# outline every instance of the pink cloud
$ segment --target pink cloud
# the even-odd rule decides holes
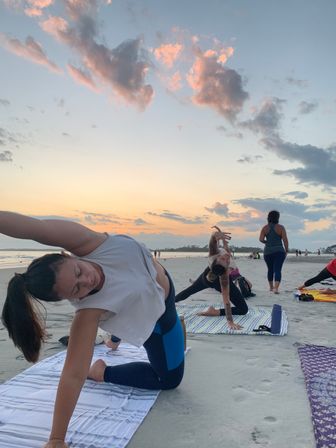
[[[183,49],[183,45],[177,43],[175,44],[163,44],[159,47],[154,50],[154,54],[157,60],[161,62],[166,66],[169,68],[171,68],[176,60],[180,55]]]
[[[86,15],[81,16],[80,13],[85,2],[79,1],[75,9],[77,15],[73,27],[69,27],[66,21],[59,17],[51,17],[40,24],[43,29],[71,48],[76,51],[81,60],[81,65],[85,68],[85,72],[90,78],[99,80],[111,88],[112,92],[126,101],[135,105],[141,109],[146,108],[151,101],[153,96],[153,90],[150,84],[145,84],[145,77],[150,66],[142,48],[142,43],[141,39],[134,39],[125,41],[115,48],[111,49],[104,45],[96,42],[96,24],[95,19]],[[80,82],[79,76],[73,78]]]
[[[52,35],[59,40],[64,40],[64,35],[62,34],[66,32],[68,28],[68,24],[66,20],[61,17],[51,16],[49,18],[45,20],[40,22],[40,25],[43,30],[48,33]]]
[[[25,14],[30,17],[38,17],[42,15],[43,14],[43,10],[53,4],[53,0],[28,0],[25,2],[29,5],[24,9]]]
[[[23,57],[36,63],[45,66],[49,69],[54,72],[61,72],[60,68],[47,57],[40,44],[33,39],[33,37],[29,36],[26,38],[25,43],[21,43],[18,39],[14,38],[10,38],[2,33],[1,39],[4,43],[4,46],[11,52],[18,56]]]
[[[169,90],[174,91],[180,90],[182,87],[182,79],[181,75],[179,71],[178,71],[174,73],[169,80],[168,85]]]
[[[226,61],[230,54],[233,54],[231,47],[225,51],[221,50],[220,52],[213,50],[208,50],[203,53],[198,49],[196,49],[196,59],[187,77],[188,83],[194,91],[193,102],[198,105],[211,107],[230,121],[234,121],[237,115],[241,110],[245,101],[248,97],[248,93],[243,90],[242,78],[235,70],[227,68],[223,66],[223,61]]]
[[[80,84],[81,84],[94,90],[95,91],[97,91],[97,87],[90,75],[90,74],[78,68],[77,68],[70,64],[69,63],[67,67],[70,74],[73,78],[76,81]]]
[[[53,4],[53,0],[28,0],[28,2],[31,6],[32,7],[38,8],[42,9],[50,6]]]
[[[32,17],[37,17],[42,15],[42,10],[37,8],[26,8],[24,11],[27,16]]]

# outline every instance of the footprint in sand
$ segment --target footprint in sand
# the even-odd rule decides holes
[[[246,364],[250,366],[256,366],[259,361],[259,357],[250,357],[252,358],[247,358],[245,361]]]
[[[237,402],[241,402],[249,398],[250,392],[242,386],[237,386],[232,388],[233,392],[233,396],[235,401]]]
[[[268,422],[273,423],[277,421],[277,419],[275,417],[271,416],[267,416],[263,418],[265,419],[264,420]]]
[[[269,444],[268,443],[269,437],[265,434],[262,433],[259,429],[255,427],[253,431],[251,433],[251,437],[253,441],[256,445],[261,445],[265,446]]]

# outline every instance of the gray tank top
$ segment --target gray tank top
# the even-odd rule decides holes
[[[265,235],[266,241],[264,251],[264,255],[271,254],[277,252],[285,252],[285,250],[282,243],[282,239],[281,236],[276,233],[275,228],[275,224],[271,223],[269,225],[269,232]]]

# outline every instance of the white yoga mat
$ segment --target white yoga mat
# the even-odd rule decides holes
[[[225,316],[212,317],[202,316],[198,316],[197,313],[205,310],[212,304],[202,305],[183,305],[177,304],[176,307],[179,315],[184,315],[187,333],[232,334],[262,335],[281,336],[287,334],[288,324],[288,320],[285,312],[282,308],[281,330],[279,334],[274,335],[268,332],[253,332],[253,329],[257,329],[261,325],[271,326],[271,319],[272,307],[249,307],[249,310],[247,314],[242,316],[234,315],[233,318],[234,322],[242,326],[242,330],[231,330],[228,326],[227,321]],[[216,308],[223,307],[223,304],[217,303],[211,305]]]
[[[70,424],[66,440],[70,447],[83,448],[121,448],[125,447],[155,402],[159,392],[105,383],[98,383],[91,380],[87,380],[81,394]],[[42,361],[26,370],[0,386],[0,448],[41,448],[49,436],[51,425],[55,395],[66,352],[61,352]],[[102,358],[109,365],[114,365],[137,361],[148,361],[145,349],[122,343],[118,351],[113,352],[104,346],[95,346],[94,359]]]

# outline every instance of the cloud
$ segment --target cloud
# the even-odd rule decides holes
[[[2,98],[0,98],[0,105],[5,106],[9,106],[10,104],[11,103],[7,100]]]
[[[0,128],[0,145],[2,146],[6,145],[7,146],[11,146],[16,145],[14,146],[18,147],[19,140],[23,138],[22,137],[21,134],[17,133],[15,134],[3,128]]]
[[[2,43],[7,50],[19,56],[41,65],[46,66],[50,70],[58,73],[62,71],[60,69],[54,62],[50,61],[39,43],[35,41],[33,37],[29,36],[26,38],[25,43],[21,43],[18,39],[9,37],[2,33],[0,35],[0,43]]]
[[[137,226],[146,225],[148,225],[148,222],[147,222],[141,218],[138,218],[134,220],[134,224]]]
[[[69,72],[73,79],[79,83],[96,91],[98,90],[96,85],[89,72],[85,71],[81,69],[77,68],[70,64],[68,64],[67,67]]]
[[[203,217],[197,216],[193,218],[189,218],[167,211],[160,213],[151,212],[147,212],[148,215],[162,218],[175,221],[184,223],[185,224],[190,224],[194,225],[197,224],[201,224],[205,222],[205,218]]]
[[[229,221],[221,222],[222,225],[241,227],[250,232],[260,230],[261,226],[266,223],[267,215],[270,210],[278,210],[281,215],[281,221],[290,232],[304,232],[306,222],[317,222],[323,219],[331,218],[336,211],[336,207],[327,209],[317,209],[312,205],[306,205],[300,202],[292,200],[285,200],[277,198],[269,197],[267,198],[245,198],[233,201],[234,203],[238,204],[244,208],[248,209],[247,212],[250,216],[246,216],[244,212],[240,214],[230,214],[230,218],[235,218],[235,221]]]
[[[174,92],[181,89],[182,87],[182,77],[179,71],[176,71],[168,80],[168,88],[169,90]]]
[[[287,77],[286,80],[288,83],[288,84],[303,88],[306,87],[307,87],[308,83],[307,80],[296,79],[292,77]]]
[[[299,113],[302,114],[308,114],[316,110],[318,106],[318,104],[315,100],[315,102],[311,102],[301,101],[299,104]]]
[[[0,152],[0,162],[11,162],[13,161],[12,157],[12,153],[10,151],[6,150],[7,151]]]
[[[153,51],[155,58],[168,68],[172,68],[175,62],[179,57],[181,54],[183,50],[183,45],[178,43],[174,44],[168,43],[167,44],[163,44],[159,47],[155,48]]]
[[[115,215],[111,214],[105,214],[82,211],[83,216],[83,220],[87,223],[91,225],[102,224],[120,224],[120,221]]]
[[[264,101],[259,110],[256,111],[254,118],[240,123],[243,128],[247,128],[256,133],[261,133],[264,135],[272,134],[279,129],[280,123],[283,116],[282,111],[282,105],[285,101],[275,97],[264,100]]]
[[[247,163],[252,164],[257,162],[264,157],[261,155],[256,155],[254,156],[243,156],[239,159],[236,161],[239,163]]]
[[[297,162],[304,166],[287,170],[274,170],[273,173],[277,175],[282,175],[291,176],[301,183],[328,187],[336,187],[336,146],[332,146],[326,149],[320,148],[309,144],[305,145],[295,144],[283,141],[278,135],[262,138],[262,143],[265,145],[266,149],[276,154],[279,158],[287,160],[291,162]]]
[[[308,194],[306,192],[296,191],[293,191],[283,194],[285,196],[292,196],[296,199],[304,199],[308,197]]]
[[[73,21],[73,27],[61,17],[50,17],[40,23],[41,27],[60,41],[74,50],[80,58],[80,68],[76,68],[72,65],[68,66],[71,74],[76,81],[91,88],[96,88],[96,79],[108,86],[113,93],[128,103],[134,104],[141,109],[145,109],[151,102],[153,95],[153,89],[151,85],[145,83],[146,74],[151,65],[147,54],[143,48],[141,38],[126,40],[114,49],[110,49],[105,45],[96,42],[98,32],[95,16],[95,2],[88,0],[75,2],[67,2],[67,9]]]
[[[206,210],[212,213],[216,213],[217,215],[224,216],[228,216],[229,212],[229,209],[227,204],[217,202],[211,207],[205,207]]]
[[[203,53],[198,49],[196,49],[196,59],[187,77],[188,83],[195,93],[192,99],[195,104],[201,106],[207,106],[211,108],[231,122],[235,120],[237,115],[242,109],[244,102],[249,97],[248,93],[243,90],[243,84],[241,76],[235,70],[224,67],[223,64],[234,50],[220,53],[214,50],[209,50]]]

